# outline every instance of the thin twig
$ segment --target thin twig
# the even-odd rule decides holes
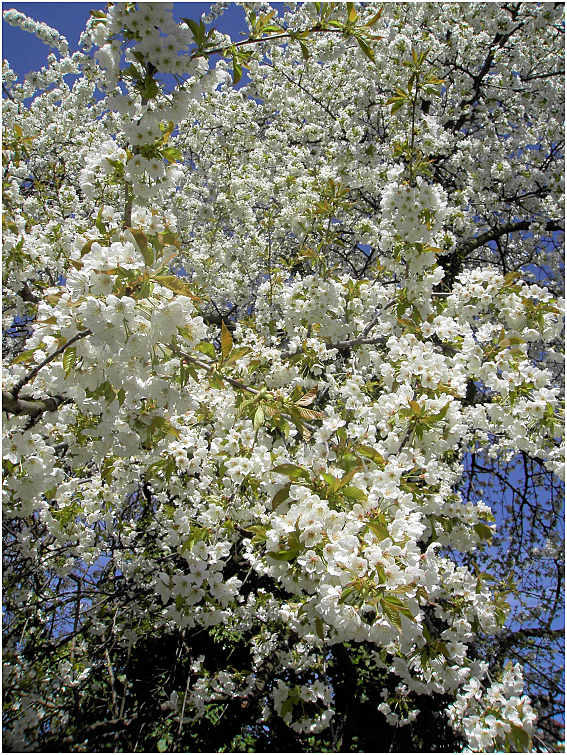
[[[236,48],[251,44],[257,44],[263,42],[268,42],[279,39],[294,37],[302,32],[284,32],[282,33],[260,38],[250,38],[239,42],[205,51],[191,56],[191,59],[202,57],[206,57],[215,54],[224,54],[232,48]],[[306,29],[310,33],[337,33],[344,34],[344,29],[316,28]]]
[[[112,701],[112,705],[115,718],[118,718],[117,698],[116,693],[115,684],[115,680],[111,662],[109,653],[107,648],[105,648],[104,652],[111,685]]]
[[[80,339],[84,338],[92,333],[91,329],[87,329],[78,333],[63,345],[37,365],[32,371],[20,379],[11,392],[14,399],[17,399],[19,393],[22,387],[32,381],[42,368],[52,361],[63,352],[71,345]]]
[[[206,370],[209,374],[213,372],[214,364],[208,365],[185,353],[177,350],[173,350],[177,355],[201,368]],[[225,375],[220,375],[221,380],[228,382],[233,385],[233,386],[246,391],[255,395],[259,395],[259,391],[235,379]]]
[[[182,706],[179,718],[179,725],[177,735],[178,739],[181,737],[183,726],[184,713],[186,705],[191,675],[190,671],[187,676],[186,686]]]
[[[389,340],[385,337],[367,338],[360,337],[358,338],[329,345],[330,348],[335,348],[339,350],[344,350],[355,346],[362,345],[383,345]]]

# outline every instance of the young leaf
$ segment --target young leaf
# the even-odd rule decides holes
[[[204,341],[196,345],[195,349],[208,356],[213,360],[216,360],[217,355],[213,344],[208,342]]]
[[[168,147],[163,150],[163,157],[170,163],[178,162],[182,159],[183,155],[182,151],[175,147]]]
[[[337,490],[339,490],[347,485],[352,479],[362,468],[361,466],[356,466],[358,467],[353,467],[342,477],[338,486]]]
[[[331,494],[337,491],[340,485],[340,480],[330,473],[324,472],[320,474],[327,484]]]
[[[235,86],[240,80],[242,76],[242,66],[233,58],[233,85]]]
[[[308,475],[307,470],[300,466],[293,464],[288,463],[284,463],[274,467],[272,471],[282,474],[294,479],[301,477],[308,479]]]
[[[367,501],[367,495],[360,489],[354,486],[347,485],[341,489],[342,495],[347,498],[358,501]]]
[[[346,2],[348,14],[347,19],[349,24],[350,23],[354,23],[358,17],[357,14],[356,10],[354,6],[354,3],[350,2]]]
[[[361,49],[368,58],[373,62],[375,62],[375,57],[373,49],[360,37],[356,35],[356,39]]]
[[[233,340],[231,334],[223,320],[221,322],[221,351],[223,360],[227,359],[232,349],[233,345]]]
[[[194,301],[200,301],[200,297],[197,297],[192,291],[190,285],[183,281],[182,279],[175,275],[157,275],[154,279],[159,283],[174,292],[186,296]]]
[[[385,519],[382,517],[376,517],[368,522],[368,525],[367,525],[377,538],[379,542],[390,537],[390,536]]]
[[[30,349],[23,351],[19,354],[12,360],[12,364],[24,363],[32,360],[35,351],[37,347],[36,348]]]
[[[262,425],[265,417],[263,409],[260,405],[256,411],[254,416],[253,423],[253,427],[256,432]]]
[[[383,7],[380,8],[380,9],[372,19],[366,23],[367,28],[368,27],[373,27],[381,17],[383,11]]]
[[[274,496],[272,500],[272,509],[274,509],[289,498],[289,494],[291,483],[290,482],[278,491]]]
[[[152,248],[148,244],[147,236],[141,231],[130,228],[129,230],[134,238],[139,249],[143,257],[145,263],[148,267],[152,265],[154,261],[154,254]]]
[[[491,528],[487,525],[483,523],[478,523],[473,527],[478,536],[483,540],[490,541],[494,534]]]
[[[243,346],[241,347],[233,348],[230,353],[229,357],[224,361],[225,365],[230,365],[235,363],[239,359],[252,351],[251,347]]]
[[[372,447],[367,445],[360,445],[355,448],[359,454],[367,458],[369,458],[382,468],[386,465],[386,461],[382,455]]]
[[[303,419],[322,419],[325,417],[324,413],[312,410],[302,407],[297,407],[297,411]]]
[[[276,552],[269,552],[267,555],[276,560],[283,561],[290,561],[295,559],[299,555],[299,551],[294,548],[293,549],[283,550]]]
[[[302,398],[295,402],[296,406],[305,407],[309,406],[314,402],[317,395],[318,388],[315,386],[306,393]]]
[[[409,405],[413,411],[414,415],[420,416],[422,412],[422,408],[417,402],[413,400],[409,400]]]
[[[64,350],[63,357],[63,366],[66,377],[71,371],[75,365],[76,361],[76,350],[75,346],[71,346]]]

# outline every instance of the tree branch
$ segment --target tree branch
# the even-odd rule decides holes
[[[27,415],[33,418],[47,411],[54,411],[66,400],[60,396],[43,399],[20,399],[16,397],[11,393],[7,391],[2,391],[2,411],[19,415]]]
[[[513,223],[508,223],[489,230],[484,233],[469,239],[457,246],[455,254],[461,255],[465,255],[473,251],[491,241],[495,241],[502,236],[515,232],[529,229],[533,221],[524,220]],[[555,221],[548,221],[545,227],[545,231],[563,231],[564,229],[562,225]]]
[[[52,361],[63,352],[71,345],[77,341],[91,334],[92,330],[88,329],[78,333],[41,362],[30,372],[19,380],[14,387],[11,392],[12,397],[16,400],[22,387],[32,381],[42,368]]]

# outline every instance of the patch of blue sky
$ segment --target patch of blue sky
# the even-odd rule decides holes
[[[107,3],[94,1],[89,3],[73,2],[15,2],[9,6],[36,20],[41,21],[55,28],[68,40],[71,52],[77,50],[80,36],[84,29],[91,10],[104,10]],[[3,57],[9,61],[12,68],[20,78],[47,65],[47,55],[54,51],[31,34],[3,22],[2,40],[3,44]],[[223,13],[211,24],[206,24],[208,30],[214,26],[219,32],[229,35],[234,42],[242,41],[248,34],[248,28],[245,20],[244,11],[240,6],[230,3]],[[209,12],[212,3],[183,3],[174,3],[173,14],[175,19],[190,18],[196,21]],[[160,77],[170,89],[178,83],[175,77],[167,75]],[[240,88],[250,81],[244,69],[242,78],[236,88]],[[213,67],[220,58],[220,55],[213,55],[210,60]],[[285,3],[275,3],[274,5],[280,13]],[[68,81],[72,82],[75,77],[68,76]]]

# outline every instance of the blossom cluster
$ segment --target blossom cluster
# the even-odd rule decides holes
[[[255,24],[272,21],[266,5],[243,3],[255,47],[247,57],[232,47],[233,72],[245,60],[251,81],[240,91],[230,87],[226,60],[211,68],[200,25],[174,21],[172,4],[115,4],[92,14],[82,38],[83,52],[72,56],[57,33],[10,10],[4,16],[57,47],[62,57],[23,85],[5,68],[5,244],[6,330],[25,317],[31,324],[4,370],[4,510],[14,554],[50,579],[15,580],[8,598],[35,619],[53,611],[52,636],[68,632],[51,590],[78,591],[76,607],[81,637],[70,636],[72,661],[21,669],[9,661],[8,680],[18,692],[11,744],[38,745],[40,731],[63,732],[83,686],[110,662],[99,648],[116,648],[128,657],[151,638],[201,635],[247,646],[246,668],[219,669],[202,653],[190,659],[185,688],[163,690],[159,704],[183,725],[200,722],[219,700],[255,701],[264,722],[277,715],[299,737],[324,732],[339,714],[337,687],[326,671],[336,646],[368,648],[382,681],[374,703],[382,721],[394,727],[419,725],[419,696],[447,696],[442,714],[473,751],[528,745],[535,718],[518,667],[506,667],[496,681],[473,645],[504,630],[509,603],[475,565],[498,532],[490,496],[461,485],[472,455],[505,461],[523,453],[556,477],[562,476],[562,395],[556,370],[561,354],[563,303],[543,274],[532,280],[540,242],[533,224],[544,215],[555,228],[561,205],[553,151],[546,157],[524,145],[558,143],[561,124],[542,118],[531,87],[521,90],[505,79],[506,65],[530,82],[536,53],[497,49],[492,84],[509,87],[510,103],[491,98],[462,129],[476,99],[455,55],[480,60],[483,22],[475,5],[458,5],[458,25],[440,5],[428,9],[392,4],[383,10],[358,3],[320,9],[308,3],[276,16],[287,41],[256,40]],[[533,7],[518,9],[528,27],[541,17],[554,11]],[[209,47],[230,48],[230,41],[213,31]],[[532,130],[521,138],[511,126],[520,116]],[[379,39],[368,40],[360,29],[379,22]],[[495,34],[506,14],[494,11],[487,22]],[[546,191],[531,191],[530,174],[548,182]],[[211,24],[227,4],[217,3],[203,21]],[[558,98],[546,76],[541,78],[545,96]],[[509,220],[522,210],[530,222]],[[375,65],[385,72],[377,89]],[[81,72],[70,87],[64,76]]]

